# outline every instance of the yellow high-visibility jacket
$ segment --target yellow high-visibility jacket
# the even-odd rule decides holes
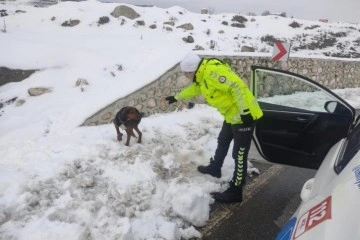
[[[257,101],[249,89],[239,76],[233,71],[231,69],[229,65],[217,59],[202,59],[202,60],[195,74],[193,83],[178,93],[174,98],[178,100],[191,98],[196,96],[202,94],[209,105],[215,107],[224,117],[226,122],[232,124],[239,124],[243,123],[241,116],[250,114],[254,120],[259,119],[263,114],[263,113]]]

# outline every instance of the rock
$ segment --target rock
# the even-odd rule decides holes
[[[165,22],[162,24],[167,25],[175,26],[175,22],[171,21],[167,21],[169,22]]]
[[[37,96],[41,95],[45,93],[51,92],[51,89],[42,87],[37,87],[35,88],[30,88],[28,91],[29,95],[32,96]]]
[[[249,46],[242,46],[241,48],[241,52],[255,52],[255,49],[253,47]]]
[[[112,115],[112,113],[110,112],[108,112],[103,115],[102,116],[102,120],[107,120],[111,119]]]
[[[210,11],[206,8],[202,8],[204,9],[201,9],[201,14],[208,14],[209,12]]]
[[[115,8],[111,14],[113,17],[118,18],[121,16],[122,16],[126,17],[130,19],[134,19],[140,17],[140,15],[135,11],[131,8],[127,6],[123,5],[120,5]]]
[[[22,99],[20,99],[16,101],[15,105],[18,107],[23,105],[26,101]]]
[[[205,50],[205,48],[199,45],[196,45],[194,49],[195,50]]]
[[[137,20],[139,21],[136,21],[137,26],[144,26],[145,24],[146,23],[142,20]]]
[[[176,87],[181,88],[182,88],[190,84],[191,82],[189,79],[182,75],[182,76],[179,77],[177,83],[176,82]]]
[[[156,107],[157,106],[156,101],[154,98],[150,98],[147,103],[147,107],[152,108]]]
[[[182,38],[182,40],[188,43],[193,43],[194,42],[194,38],[191,36],[186,37]]]
[[[66,27],[73,27],[79,24],[80,22],[80,20],[73,20],[69,19],[71,20],[65,21],[64,24],[63,22],[61,26]]]
[[[188,23],[181,25],[176,28],[181,28],[187,30],[193,30],[194,28],[194,27],[191,23]]]

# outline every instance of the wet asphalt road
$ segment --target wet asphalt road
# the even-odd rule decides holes
[[[316,171],[308,169],[251,161],[262,173],[258,176],[251,177],[244,188],[244,199],[242,203],[230,204],[221,204],[217,203],[213,204],[210,215],[210,219],[207,225],[198,229],[203,235],[202,240],[274,240],[281,228],[292,215],[301,201],[300,194],[303,184],[315,175]]]

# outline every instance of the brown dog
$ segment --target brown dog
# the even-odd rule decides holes
[[[138,111],[139,110],[134,107],[127,106],[122,108],[117,113],[114,120],[113,121],[117,134],[117,140],[121,142],[123,134],[120,132],[119,128],[122,124],[123,125],[125,126],[125,130],[127,134],[127,140],[125,144],[127,146],[129,146],[129,144],[131,136],[136,137],[133,131],[134,129],[138,134],[138,143],[141,143],[142,139],[142,133],[138,128],[138,126],[142,118],[143,114]]]

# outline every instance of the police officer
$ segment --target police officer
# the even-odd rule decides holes
[[[242,202],[242,188],[245,183],[247,171],[247,158],[256,121],[264,115],[256,99],[243,81],[231,68],[227,63],[215,58],[201,58],[193,52],[189,52],[183,59],[180,64],[181,69],[186,77],[194,82],[174,96],[170,96],[165,98],[170,104],[180,100],[194,97],[201,94],[209,105],[217,109],[224,117],[223,125],[218,137],[218,143],[214,157],[210,159],[209,165],[205,166],[198,166],[198,171],[204,174],[208,174],[214,177],[220,178],[222,165],[227,154],[231,141],[234,140],[232,156],[235,161],[235,167],[232,179],[229,183],[229,187],[223,192],[217,192],[213,194],[214,199],[219,202],[227,203],[238,202]]]

